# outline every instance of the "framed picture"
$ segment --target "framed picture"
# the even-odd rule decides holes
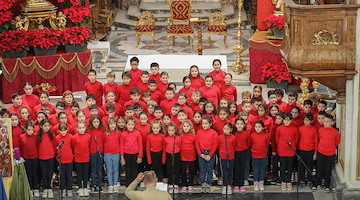
[[[12,140],[12,132],[11,119],[9,118],[1,118],[0,121],[0,170],[2,173],[3,178],[12,177],[13,177],[13,161],[14,163]]]

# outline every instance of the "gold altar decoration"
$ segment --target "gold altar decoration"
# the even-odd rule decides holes
[[[213,34],[224,35],[224,44],[227,49],[227,42],[226,44],[227,38],[227,24],[225,20],[226,18],[226,16],[219,12],[215,12],[209,16],[208,35],[208,43],[209,47],[211,43],[211,39],[210,35]]]
[[[45,28],[43,24],[45,21],[49,20],[51,16],[52,16],[57,13],[56,12],[57,7],[55,7],[52,3],[48,2],[45,0],[27,0],[27,1],[21,4],[21,11],[23,16],[28,18],[32,23],[30,23],[30,27],[33,28],[43,29]]]
[[[3,118],[1,119],[0,120],[0,164],[3,178],[3,182],[6,193],[8,195],[10,194],[11,184],[12,184],[14,168],[13,169],[14,164],[13,147],[12,136],[11,119],[9,118]]]
[[[22,58],[17,58],[16,63],[14,68],[10,73],[7,69],[4,63],[2,61],[1,66],[3,70],[3,75],[7,81],[11,83],[12,82],[14,81],[20,68],[21,72],[27,75],[31,74],[34,70],[38,70],[37,71],[42,78],[51,79],[55,77],[58,72],[61,68],[68,71],[73,69],[77,65],[79,70],[82,74],[86,75],[89,69],[90,70],[92,66],[92,56],[90,53],[90,57],[88,61],[85,65],[82,64],[77,53],[73,53],[75,54],[72,59],[68,61],[64,59],[62,55],[60,53],[58,60],[54,66],[54,67],[50,69],[46,69],[42,67],[36,59],[36,57],[33,57],[33,59],[29,64],[25,64],[21,59]]]
[[[209,21],[208,20],[208,19],[191,18],[190,21],[192,25],[196,30],[197,28],[198,34],[198,46],[197,44],[198,55],[202,55],[203,53],[203,47],[202,34],[202,30],[205,26],[207,27]]]
[[[310,82],[310,80],[306,77],[302,77],[302,81],[300,85],[301,91],[302,89],[302,94],[300,96],[298,100],[298,103],[301,105],[303,105],[304,101],[308,99],[309,95],[309,91],[308,86]]]
[[[62,30],[66,27],[66,23],[67,21],[66,17],[63,13],[63,12],[59,11],[57,15],[54,12],[54,14],[50,16],[49,22],[51,27],[57,30]]]
[[[335,45],[339,45],[338,37],[336,33],[332,31],[326,30],[322,30],[314,34],[314,38],[312,44],[312,45],[317,46]]]
[[[16,19],[11,22],[14,27],[18,30],[23,30],[27,31],[29,27],[29,21],[28,17],[24,16],[26,17],[17,16],[14,18]]]
[[[275,6],[275,9],[274,14],[284,14],[285,6],[285,4],[283,0],[272,0],[272,2]]]
[[[314,81],[313,80],[312,85],[314,89],[314,92],[317,93],[318,93],[318,89],[320,85],[320,83],[316,81]]]
[[[138,15],[139,22],[138,20],[137,24],[135,28],[136,34],[137,48],[140,42],[140,36],[143,34],[150,34],[152,37],[152,45],[155,45],[155,32],[156,28],[155,24],[154,15],[148,11],[145,11]]]
[[[234,48],[234,49],[237,54],[237,58],[235,62],[232,66],[232,70],[237,74],[239,74],[247,71],[246,69],[246,65],[244,65],[242,60],[241,58],[241,54],[243,51],[243,46],[241,43],[242,31],[241,33],[242,15],[243,0],[239,0],[238,3],[238,17],[239,15],[238,22],[238,28],[237,37],[238,39],[237,44]]]

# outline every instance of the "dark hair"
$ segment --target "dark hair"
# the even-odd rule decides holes
[[[129,77],[131,79],[132,78],[132,74],[128,71],[126,71],[122,73],[122,79],[125,77]]]
[[[101,117],[97,114],[93,114],[93,116],[92,114],[89,120],[88,129],[89,130],[91,130],[95,128],[92,124],[93,120],[98,119],[100,123],[99,124],[99,125],[98,129],[103,129],[104,127]]]
[[[279,88],[275,89],[276,96],[277,95],[281,95],[283,98],[284,94],[284,90],[282,89]]]
[[[93,73],[96,75],[97,75],[97,73],[94,69],[90,69],[88,72],[88,74]]]
[[[318,117],[320,115],[325,116],[328,114],[324,111],[319,111],[318,113]]]
[[[293,119],[292,114],[288,112],[287,111],[284,115],[284,119],[289,118],[291,121]]]
[[[55,107],[61,107],[65,109],[66,106],[64,102],[62,101],[60,101],[56,103]]]
[[[268,94],[268,98],[272,95],[276,95],[276,94],[275,90],[269,90],[267,96]]]
[[[178,113],[178,114],[181,113],[185,113],[183,114],[187,115],[187,113],[184,109],[180,109]]]
[[[288,93],[288,97],[295,97],[297,99],[298,98],[298,94],[295,92],[292,91]]]
[[[263,121],[262,120],[258,120],[253,124],[260,124],[264,129],[265,126]]]
[[[300,108],[297,106],[293,106],[290,111],[291,113],[291,110],[296,109],[300,115],[301,111]]]
[[[304,115],[304,118],[306,118],[311,121],[313,121],[314,117],[312,113],[308,113]]]
[[[171,124],[170,122],[167,126],[167,130],[170,128],[168,127],[173,127],[175,130],[175,135],[179,135],[179,132],[177,128],[176,124],[175,124],[171,122]],[[165,134],[168,135],[168,133]]]
[[[205,77],[205,81],[207,78],[211,78],[214,82],[214,80],[213,76],[209,75],[206,75]]]
[[[38,131],[37,136],[37,140],[38,142],[42,142],[42,136],[44,132],[43,132],[42,128],[40,128]],[[50,125],[50,121],[48,119],[44,119],[40,122],[40,126],[42,127],[45,123],[49,123]],[[53,140],[54,137],[53,136],[51,129],[49,129],[48,134],[48,135],[51,141],[52,140]]]
[[[95,105],[91,105],[89,108],[89,110],[96,109],[98,110],[99,109],[97,105],[93,104]]]
[[[60,116],[64,114],[67,118],[67,114],[64,112],[59,112],[57,116],[58,119],[60,119]]]
[[[10,115],[10,111],[8,109],[4,108],[0,110],[0,116],[4,116],[2,115],[6,114]]]
[[[199,102],[206,102],[207,100],[207,98],[205,97],[201,97],[199,100]]]
[[[244,125],[246,124],[244,119],[240,117],[239,117],[235,119],[235,123],[233,124],[235,124],[239,121],[241,121],[245,124]],[[246,126],[243,128],[246,129]]]
[[[80,108],[79,103],[75,101],[74,101],[70,104],[70,108],[73,107]]]
[[[221,66],[221,64],[222,64],[220,60],[218,59],[214,59],[212,63],[213,66],[215,63],[215,62],[219,62]]]
[[[169,86],[174,85],[176,90],[176,87],[177,89],[176,83],[172,82],[171,81],[168,85],[168,88],[172,88]],[[174,90],[174,92],[175,92],[175,91]]]
[[[134,108],[132,105],[128,105],[126,106],[125,107],[125,111],[130,110],[132,110],[133,112]]]
[[[229,115],[229,109],[226,107],[221,107],[218,109],[218,113],[220,113],[220,111],[224,111],[225,112]]]
[[[174,107],[180,107],[182,106],[178,103],[175,103],[171,106]]]
[[[96,99],[94,94],[88,94],[86,97],[86,101],[90,99],[96,100],[94,99]]]
[[[113,110],[115,111],[116,109],[116,107],[114,103],[108,103],[105,108],[106,108],[106,111]]]
[[[171,120],[171,115],[169,114],[165,114],[164,113],[163,118],[166,116],[170,118]]]
[[[165,93],[168,91],[172,91],[174,93],[176,92],[172,89],[174,88],[168,88],[170,87],[166,88]]]
[[[143,113],[142,111],[139,115],[139,117],[142,115],[146,115],[148,118],[148,114],[147,113],[143,111]]]
[[[135,119],[132,117],[128,117],[130,118],[125,119],[125,124],[127,124],[131,121],[133,121],[135,124]]]
[[[205,110],[206,105],[210,103],[213,107],[214,108],[212,114],[217,115],[217,112],[216,107],[213,101],[211,100],[207,100],[204,105],[203,108],[203,114],[206,114],[206,108]]]
[[[137,103],[136,102],[133,106],[134,110],[141,108],[142,110],[142,108],[141,104]]]
[[[135,87],[131,89],[130,94],[132,95],[136,94],[140,94],[140,92],[141,92],[139,88]]]
[[[286,113],[279,111],[281,112],[276,113],[276,116],[280,116],[283,120],[285,118],[284,114]]]
[[[318,104],[323,104],[323,105],[327,106],[327,102],[325,100],[321,100],[321,102],[320,100]]]
[[[234,114],[237,116],[239,112],[239,111],[238,107],[235,101],[231,101],[228,103],[229,113],[230,111],[230,107],[231,105],[235,105],[236,110]]]
[[[159,64],[155,62],[154,62],[150,64],[150,68],[155,67],[159,67]]]
[[[331,119],[333,122],[334,119],[332,115],[328,114],[327,115],[326,113],[325,118]]]
[[[230,73],[226,73],[224,76],[224,77],[228,75],[232,78],[230,79],[233,79],[233,75]]]
[[[14,99],[19,96],[20,96],[22,95],[18,92],[14,92],[13,94],[12,92],[11,98]]]
[[[251,99],[251,103],[260,102],[262,102],[262,99],[259,97],[254,97]]]
[[[22,87],[29,86],[33,87],[33,84],[30,82],[25,82],[24,86]]]
[[[198,77],[200,77],[200,71],[197,65],[192,65],[189,70],[189,75],[187,76],[192,77],[191,74],[191,70],[192,68],[196,68],[198,72],[197,78]]]
[[[45,94],[48,98],[50,95],[49,96],[49,92],[45,91],[42,91],[39,93],[39,97],[43,94]]]
[[[163,111],[163,108],[160,106],[155,106],[154,108],[154,112],[157,110]]]
[[[256,89],[260,89],[261,92],[263,91],[262,86],[259,85],[255,85],[253,89],[254,90]],[[262,92],[261,94],[260,92],[260,97],[259,97],[262,101],[263,96],[262,98]],[[254,94],[253,93],[253,95],[254,95]]]
[[[305,106],[306,105],[310,105],[312,107],[313,106],[313,102],[310,100],[305,100],[303,104]]]
[[[26,129],[31,126],[32,127],[34,128],[35,126],[31,121],[27,121],[24,127]]]
[[[139,63],[139,59],[137,57],[133,57],[130,59],[130,63],[134,61],[138,63]]]
[[[267,111],[267,107],[268,109],[267,105],[262,103],[263,104],[261,104],[257,107],[261,108],[260,107],[264,108],[265,111]]]
[[[165,76],[169,76],[169,74],[165,71],[164,71],[160,73],[160,77]]]
[[[204,116],[203,116],[201,121],[204,120],[208,121],[208,123],[212,124],[213,122],[212,118],[210,116],[206,115]]]
[[[141,76],[144,75],[149,75],[149,72],[147,71],[142,71]]]
[[[182,82],[183,80],[183,84],[188,78],[191,82],[191,80],[189,76],[184,76]]]
[[[235,133],[234,132],[234,126],[229,122],[227,122],[223,124],[223,127],[227,126],[231,128],[231,134]]]
[[[59,131],[64,130],[68,130],[68,127],[66,123],[61,122],[58,127],[58,130],[61,130]]]
[[[151,80],[150,79],[148,83],[149,85],[152,84],[157,84],[156,80],[152,79]]]

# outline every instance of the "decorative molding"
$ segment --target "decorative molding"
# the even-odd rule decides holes
[[[312,45],[317,46],[337,45],[341,44],[338,41],[338,36],[335,32],[323,29],[315,34],[314,33],[314,38],[312,44]]]

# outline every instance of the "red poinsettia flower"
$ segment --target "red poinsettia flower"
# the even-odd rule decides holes
[[[31,35],[31,39],[30,44],[31,46],[36,47],[43,49],[48,49],[51,47],[60,45],[61,31],[53,29],[37,29],[33,30],[31,30],[27,31],[31,33],[28,34]]]
[[[284,27],[284,15],[275,15],[273,14],[271,15],[264,20],[266,24],[269,28],[276,29],[283,29]]]
[[[67,15],[70,20],[75,23],[79,23],[83,21],[85,17],[91,17],[90,10],[88,8],[77,6],[73,6],[75,7],[72,7],[64,9],[64,14]]]
[[[82,0],[67,0],[69,1],[63,0],[57,0],[58,3],[68,3],[72,6],[76,6],[80,5],[81,1]],[[67,6],[65,7],[69,7],[71,6]]]
[[[0,0],[0,10],[7,10],[11,8],[13,4],[14,3],[18,0]]]
[[[0,11],[0,25],[5,23],[6,22],[10,21],[11,20],[12,20],[13,15],[11,11]]]
[[[262,76],[263,80],[273,80],[279,83],[284,80],[284,81],[291,82],[291,75],[288,71],[288,69],[285,62],[281,61],[282,62],[274,63],[268,63],[261,67]]]
[[[85,43],[85,42],[89,41],[91,37],[90,36],[91,29],[85,26],[73,26],[75,27],[71,27],[63,29],[62,34],[62,38],[61,40],[63,45],[70,44],[75,44],[84,45]]]
[[[28,48],[30,44],[29,42],[30,40],[29,34],[24,30],[12,30],[8,31],[0,33],[0,53],[7,51],[13,52],[14,51],[21,51]]]

